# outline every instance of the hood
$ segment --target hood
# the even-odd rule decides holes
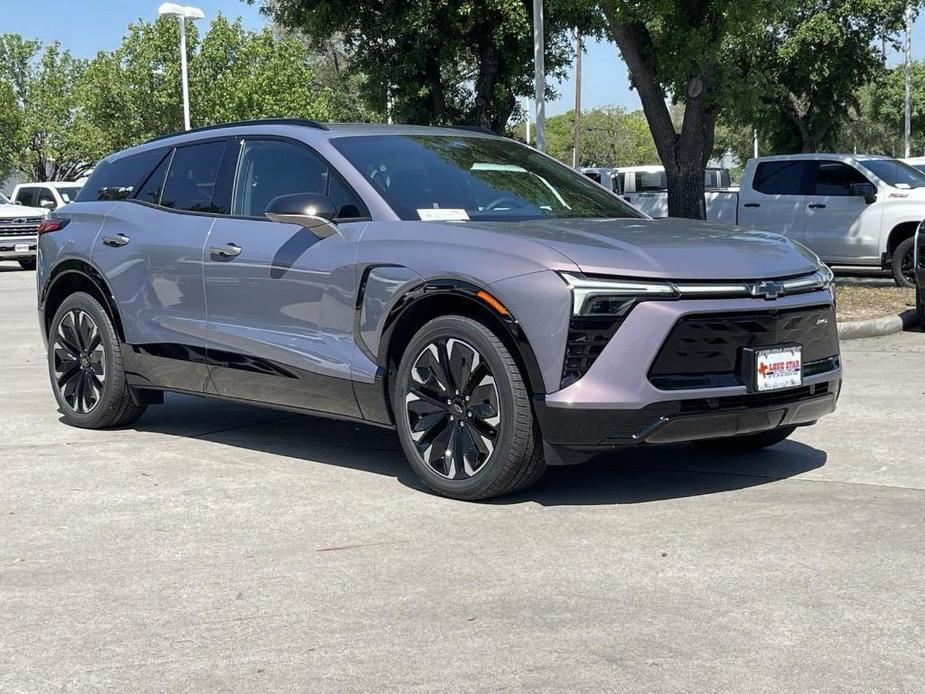
[[[24,217],[29,218],[40,217],[44,218],[49,211],[44,208],[30,207],[12,204],[0,204],[0,219],[12,219]]]
[[[557,219],[514,222],[471,222],[467,224],[497,233],[529,238],[557,251],[575,264],[586,274],[619,275],[673,279],[746,279],[777,278],[813,272],[819,260],[810,250],[778,234],[685,219],[670,218],[657,220],[641,219]]]

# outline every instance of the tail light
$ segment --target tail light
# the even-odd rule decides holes
[[[70,220],[65,218],[47,217],[40,224],[37,231],[38,235],[40,235],[60,230],[69,224]]]

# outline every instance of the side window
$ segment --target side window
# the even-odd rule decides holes
[[[14,200],[25,206],[33,207],[37,206],[36,194],[37,190],[33,188],[21,188],[17,193]]]
[[[807,162],[801,161],[772,161],[759,163],[756,170],[752,187],[758,192],[770,195],[804,195],[804,182]]]
[[[665,172],[636,172],[636,192],[662,191],[667,190],[667,180]]]
[[[220,214],[228,212],[213,204],[213,197],[220,166],[226,145],[226,141],[214,141],[180,147],[176,149],[169,167],[160,202],[162,206],[178,210]]]
[[[232,200],[232,215],[262,217],[270,202],[278,196],[297,193],[307,193],[326,194],[328,170],[322,160],[309,150],[292,143],[274,140],[252,140],[243,142],[236,175]]]
[[[866,178],[852,166],[841,162],[827,161],[820,161],[816,170],[815,195],[842,196],[852,196],[851,184],[868,182]]]
[[[136,199],[156,205],[160,204],[167,172],[172,156],[172,152],[165,155],[154,171],[149,176],[136,195]]]
[[[584,172],[584,175],[599,184],[603,183],[602,182],[602,177],[600,173],[596,172]]]
[[[626,172],[622,172],[617,175],[616,182],[616,192],[621,193],[625,192],[626,186]]]
[[[163,156],[163,150],[157,151],[120,159],[113,162],[100,162],[76,198],[79,202],[103,200],[122,200],[130,197],[135,188],[147,175]]]
[[[232,215],[262,218],[269,203],[278,196],[297,193],[311,193],[328,195],[338,211],[337,218],[352,218],[365,216],[364,207],[336,174],[332,174],[324,161],[307,147],[282,140],[245,140],[242,144],[235,180],[232,199]]]

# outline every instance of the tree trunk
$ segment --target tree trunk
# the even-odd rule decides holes
[[[704,170],[713,148],[715,133],[715,115],[706,100],[710,81],[705,66],[701,73],[689,80],[685,103],[686,107],[680,133],[675,130],[659,79],[651,37],[645,25],[638,22],[622,23],[609,3],[604,3],[604,11],[612,35],[629,68],[631,82],[638,91],[645,115],[660,158],[665,169],[668,186],[668,216],[705,220],[705,199]]]

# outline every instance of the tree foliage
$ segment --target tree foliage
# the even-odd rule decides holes
[[[365,93],[369,106],[384,111],[389,100],[395,121],[423,124],[467,123],[503,132],[518,107],[517,98],[533,94],[532,0],[441,0],[358,2],[351,0],[247,0],[262,3],[262,9],[280,25],[302,32],[313,41],[322,41],[339,34],[354,56],[353,69],[366,76],[369,89]],[[545,0],[545,64],[548,75],[561,78],[574,55],[573,33],[576,28],[589,35],[600,31],[600,19],[590,0]]]
[[[862,87],[882,73],[883,56],[878,39],[901,29],[906,0],[813,0],[794,4],[769,25],[767,33],[737,58],[741,62],[751,64],[749,71],[759,89],[757,103],[734,104],[734,117],[741,123],[751,122],[760,130],[765,141],[774,152],[815,151],[820,148],[830,148],[838,141],[841,129],[849,124],[851,111],[859,108],[858,96]]]
[[[17,169],[30,180],[70,180],[84,175],[100,157],[153,137],[182,129],[182,107],[178,23],[174,17],[162,17],[155,21],[131,24],[118,49],[99,53],[90,60],[78,60],[55,44],[45,47],[9,33],[0,37],[0,172]],[[334,40],[326,42],[319,51],[296,35],[265,29],[257,32],[245,30],[240,22],[217,15],[203,36],[193,22],[187,25],[191,120],[194,126],[265,117],[293,117],[357,121],[378,119],[380,115],[362,106],[363,79],[343,69],[350,59]]]

